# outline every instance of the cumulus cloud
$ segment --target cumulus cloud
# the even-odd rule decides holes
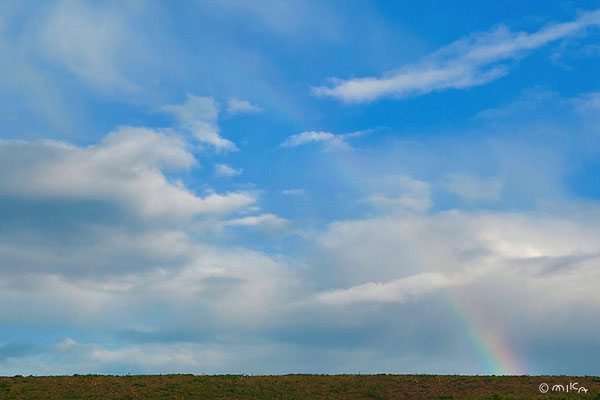
[[[254,197],[247,193],[210,194],[204,197],[199,197],[177,181],[171,182],[162,171],[189,169],[196,163],[194,156],[190,153],[185,142],[178,138],[159,131],[149,129],[124,127],[110,134],[99,144],[81,148],[62,142],[49,141],[33,142],[6,141],[0,142],[0,150],[2,154],[0,178],[0,192],[7,196],[23,196],[52,199],[69,198],[117,201],[145,216],[158,216],[187,217],[204,213],[229,213],[254,203]]]
[[[0,213],[3,223],[0,229],[1,273],[12,275],[15,271],[43,275],[26,277],[29,282],[39,282],[39,293],[43,293],[46,282],[52,287],[64,285],[61,276],[97,276],[109,274],[127,274],[164,267],[179,268],[195,256],[187,231],[193,227],[196,235],[216,229],[221,219],[256,206],[256,194],[244,191],[221,193],[209,191],[197,194],[176,178],[177,173],[186,171],[198,164],[186,142],[171,132],[142,128],[122,127],[106,136],[100,143],[83,147],[56,141],[0,141]],[[60,291],[77,296],[77,290],[69,291],[63,287]]]
[[[27,259],[25,250],[23,257],[11,260],[11,266],[19,266],[18,272],[4,268],[0,273],[2,277],[0,298],[6,306],[0,313],[3,321],[60,323],[81,326],[100,326],[109,323],[124,329],[156,329],[163,325],[144,320],[142,310],[170,308],[171,314],[157,312],[156,321],[172,321],[177,329],[201,335],[213,336],[231,329],[249,328],[279,313],[282,305],[294,298],[299,283],[285,263],[276,261],[262,253],[241,248],[221,248],[190,239],[178,232],[181,237],[176,240],[162,240],[150,231],[142,237],[136,237],[117,248],[119,236],[110,242],[96,244],[93,250],[80,242],[70,244],[67,249],[49,245],[47,241],[37,244],[38,251],[49,258],[40,269],[35,260]],[[91,233],[81,231],[87,240],[95,239]],[[62,249],[71,252],[59,258]],[[63,266],[63,260],[77,262]],[[192,317],[200,311],[202,318]],[[138,241],[138,246],[127,246]],[[113,312],[119,308],[118,315]]]
[[[403,215],[332,223],[325,234],[319,238],[313,262],[320,267],[314,278],[320,283],[320,289],[308,304],[337,319],[339,324],[377,326],[383,331],[386,324],[377,318],[397,319],[398,323],[388,332],[418,346],[420,336],[426,333],[428,348],[439,358],[446,358],[449,353],[432,349],[432,342],[446,346],[467,334],[455,323],[465,318],[469,331],[484,338],[492,337],[507,344],[506,349],[515,360],[526,359],[508,367],[504,373],[585,371],[593,366],[593,356],[586,355],[595,339],[593,333],[599,326],[593,314],[600,305],[600,297],[593,285],[599,277],[600,256],[598,214],[590,220],[570,215],[550,215],[542,213],[506,212],[470,212],[451,211],[422,215]],[[422,324],[430,318],[437,327],[444,326],[444,337],[439,337]],[[573,350],[568,354],[552,350],[552,343],[567,346]],[[544,346],[536,346],[542,331],[548,332]],[[473,347],[467,345],[461,353],[479,356]],[[347,313],[352,314],[352,320],[343,318]]]
[[[584,295],[575,288],[586,274],[590,279],[597,274],[592,266],[598,262],[599,246],[595,241],[600,233],[593,222],[573,219],[566,217],[504,212],[470,212],[448,211],[425,216],[408,215],[333,223],[319,241],[325,254],[335,254],[337,258],[333,263],[343,269],[348,287],[323,292],[320,300],[340,303],[356,301],[405,301],[405,295],[426,293],[432,289],[449,285],[477,287],[490,276],[503,276],[507,283],[516,276],[524,283],[535,286],[537,282],[559,282],[559,276],[565,279],[562,294],[570,292],[569,299],[563,298],[566,307],[583,299],[596,303],[600,298],[589,291]],[[542,308],[548,296],[535,289],[535,294],[521,293]],[[331,271],[335,276],[338,272],[334,267]]]
[[[257,106],[252,104],[246,100],[242,100],[235,98],[229,98],[227,102],[227,110],[226,108],[227,113],[232,115],[242,113],[253,113],[260,112],[261,108]]]
[[[217,120],[219,114],[218,105],[212,97],[202,97],[189,94],[184,104],[176,105],[168,105],[163,107],[163,111],[172,114],[183,129],[193,134],[195,138],[201,142],[214,146],[217,150],[224,151],[237,151],[238,149],[234,143],[220,136]]]
[[[419,95],[441,90],[467,88],[485,84],[508,74],[509,70],[508,66],[501,63],[522,57],[534,50],[558,40],[584,33],[587,28],[600,25],[600,10],[582,13],[575,21],[563,23],[551,23],[534,33],[512,32],[505,26],[500,26],[489,32],[477,33],[449,44],[418,63],[406,66],[381,77],[370,77],[345,80],[334,78],[332,86],[324,86],[313,89],[315,95],[335,97],[346,102],[356,102],[371,101],[381,97],[391,96],[400,98]]]
[[[243,169],[236,169],[226,164],[216,164],[215,167],[215,175],[221,177],[230,177],[240,175],[243,171]]]
[[[235,218],[235,213],[258,209],[255,195],[245,191],[220,194],[210,191],[197,194],[177,177],[198,165],[189,142],[171,130],[121,127],[96,144],[80,146],[58,141],[0,141],[0,255],[0,301],[5,305],[0,312],[0,319],[6,323],[62,324],[85,330],[113,326],[124,331],[154,331],[165,324],[174,331],[215,338],[237,329],[253,330],[265,325],[297,293],[298,281],[284,260],[275,260],[267,254],[208,239],[223,225],[255,227],[259,229],[280,229],[287,221],[272,214]],[[152,347],[109,350],[68,340],[49,350],[27,345],[0,347],[0,364],[18,366],[23,357],[43,370],[57,372],[56,365],[77,364],[79,350],[85,347],[85,362],[78,368],[105,368],[109,365],[122,364],[128,358],[141,369],[143,363],[150,363],[158,369],[171,365],[168,359],[152,356]],[[185,366],[198,365],[194,355]],[[172,365],[183,360],[172,358]],[[153,321],[146,320],[149,310]]]

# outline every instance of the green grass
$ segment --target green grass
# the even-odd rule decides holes
[[[600,399],[600,379],[595,377],[487,376],[392,375],[293,375],[271,376],[219,375],[213,376],[171,375],[115,376],[86,375],[51,377],[0,377],[0,400],[11,399],[208,399],[299,399],[376,399],[490,399],[497,400],[520,399]],[[543,381],[550,385],[577,382],[588,389],[588,393],[540,393],[539,386]]]

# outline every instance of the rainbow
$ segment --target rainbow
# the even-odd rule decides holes
[[[480,316],[482,314],[471,306],[469,302],[464,301],[450,288],[444,289],[448,298],[447,304],[464,328],[469,341],[483,362],[485,370],[485,374],[494,375],[517,375],[522,374],[526,371],[515,351],[497,327],[491,327],[489,323],[485,323]]]
[[[478,310],[471,300],[462,298],[456,289],[449,287],[439,289],[446,295],[446,304],[463,327],[468,340],[482,361],[484,374],[491,375],[516,375],[523,374],[527,371],[515,350],[504,334],[502,327],[482,318],[488,310]],[[346,177],[346,181],[352,183],[356,186],[356,174],[352,171],[356,169],[350,161],[337,158],[331,158],[332,168],[337,170],[341,176]],[[431,264],[409,250],[405,256],[421,267],[421,271],[439,272]],[[364,191],[364,187],[356,187],[358,191]],[[412,248],[411,243],[407,243],[408,247]]]

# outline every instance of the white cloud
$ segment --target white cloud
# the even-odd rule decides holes
[[[243,169],[236,169],[226,164],[216,164],[215,167],[215,175],[221,177],[230,177],[240,175],[243,171]]]
[[[298,134],[292,135],[287,138],[281,145],[283,147],[294,147],[305,144],[313,142],[325,142],[329,144],[338,146],[345,145],[345,143],[341,137],[328,132],[314,131],[306,131]]]
[[[13,212],[2,211],[0,231],[0,301],[5,305],[0,312],[1,321],[62,323],[80,326],[146,326],[134,315],[145,315],[144,310],[155,307],[167,307],[180,316],[193,315],[202,307],[204,318],[211,318],[210,330],[218,331],[224,327],[251,326],[276,313],[282,303],[296,291],[297,281],[284,262],[274,260],[265,254],[247,249],[207,244],[203,242],[225,223],[232,226],[248,226],[271,230],[281,229],[288,221],[270,214],[223,221],[226,215],[255,209],[256,196],[250,192],[209,193],[199,196],[171,175],[194,167],[197,163],[186,141],[169,130],[123,127],[106,136],[101,143],[82,147],[55,141],[0,141],[0,201]],[[183,324],[198,330],[194,321]],[[162,313],[157,319],[172,318]],[[99,364],[111,361],[98,359]]]
[[[381,77],[370,77],[345,80],[334,78],[332,87],[322,86],[312,90],[317,95],[336,97],[347,102],[371,101],[384,96],[405,97],[418,95],[440,90],[467,88],[484,84],[508,74],[508,67],[500,62],[525,56],[529,52],[552,42],[584,32],[587,27],[600,25],[600,11],[593,11],[582,14],[573,22],[549,24],[534,33],[512,32],[503,25],[489,32],[477,33],[447,45],[421,62],[404,67]]]
[[[326,233],[319,240],[325,260],[334,260],[328,271],[335,277],[343,270],[347,288],[325,291],[325,299],[337,302],[364,301],[405,301],[405,294],[424,294],[438,287],[447,285],[479,288],[489,277],[507,279],[502,284],[510,285],[510,279],[518,279],[524,284],[533,286],[542,281],[559,283],[558,275],[565,279],[562,291],[566,304],[582,301],[600,302],[598,295],[590,295],[588,284],[581,288],[585,295],[577,289],[584,275],[590,279],[597,274],[592,267],[600,260],[599,230],[594,222],[549,215],[502,212],[469,212],[450,211],[424,216],[409,215],[332,223]],[[522,293],[521,296],[543,308],[550,295],[536,290],[532,293]],[[499,293],[489,293],[493,297]]]
[[[261,108],[257,106],[252,104],[246,100],[242,100],[234,98],[229,98],[227,102],[227,114],[249,113],[253,113],[260,112]]]
[[[234,143],[220,136],[219,129],[217,121],[219,113],[217,104],[212,97],[202,97],[189,94],[188,95],[185,103],[180,105],[168,105],[163,107],[164,111],[173,115],[177,120],[181,128],[193,134],[195,138],[201,142],[209,144],[213,146],[218,150],[229,151],[237,151],[238,149]]]
[[[346,143],[346,139],[363,135],[369,131],[359,131],[347,134],[343,134],[337,135],[329,132],[317,131],[307,131],[289,136],[281,145],[283,147],[295,147],[306,144],[316,142],[324,143],[329,146],[346,149],[351,147]]]
[[[257,216],[250,216],[237,219],[229,220],[224,223],[227,226],[259,227],[264,227],[270,229],[280,229],[284,227],[289,224],[289,220],[279,217],[273,214],[262,214]]]
[[[417,344],[432,313],[432,300],[451,291],[453,296],[466,298],[474,313],[493,313],[496,324],[510,327],[515,337],[536,331],[558,313],[566,314],[577,307],[590,311],[600,306],[597,290],[600,234],[597,220],[521,212],[409,212],[389,212],[384,217],[334,222],[323,233],[311,234],[316,261],[280,255],[272,256],[240,247],[205,245],[195,227],[184,230],[143,226],[129,231],[119,222],[106,219],[98,226],[89,223],[70,240],[32,240],[41,234],[43,221],[27,232],[25,243],[17,236],[11,243],[6,232],[1,231],[0,290],[0,319],[12,323],[53,323],[88,329],[110,327],[157,335],[158,339],[110,347],[67,340],[41,352],[0,360],[4,371],[33,371],[106,372],[113,368],[160,372],[221,371],[228,369],[255,371],[256,360],[264,359],[265,345],[274,360],[285,359],[291,354],[288,346],[297,346],[300,353],[346,346],[352,351],[364,350],[363,330],[371,331],[382,340],[394,340],[414,329],[414,336],[405,336],[409,350]],[[142,169],[162,162],[173,168],[186,168],[194,163],[173,150],[181,144],[168,137],[154,137],[145,143],[143,151],[125,138],[114,137],[115,153]],[[391,197],[395,190],[426,194],[430,185],[406,175],[383,177],[377,188]],[[221,221],[224,226],[273,229],[283,227],[288,221],[269,213]],[[323,331],[333,338],[356,337],[360,344],[327,344]],[[338,358],[323,370],[342,373],[348,365]],[[10,154],[36,159],[22,150],[4,153],[0,159],[11,163]],[[391,365],[414,351],[402,349],[390,356]],[[241,336],[251,349],[244,352],[226,341],[238,342]],[[27,191],[21,186],[22,198],[39,200],[39,193]],[[312,342],[308,345],[289,332],[297,329]],[[463,335],[450,322],[444,335]],[[454,356],[433,351],[437,360],[450,359]],[[60,148],[81,151],[88,149],[53,143]],[[300,362],[282,367],[282,372],[305,365]],[[263,372],[276,372],[275,362],[265,366]],[[381,353],[376,353],[372,365],[380,365]],[[589,329],[592,323],[582,318],[580,326]],[[72,169],[84,170],[90,167],[74,163]],[[105,157],[119,171],[115,158]],[[553,329],[561,328],[560,322],[551,322]],[[86,154],[89,159],[100,158],[92,152]],[[59,226],[54,225],[52,235],[57,235]],[[152,131],[143,135],[166,135]],[[414,365],[427,365],[423,358]],[[8,184],[6,180],[0,180],[0,188]],[[162,336],[161,329],[173,329]],[[351,314],[345,306],[354,307]]]
[[[408,215],[332,223],[316,240],[324,264],[305,265],[299,274],[283,261],[247,249],[206,246],[189,237],[168,233],[154,239],[140,237],[138,253],[181,253],[188,257],[170,260],[164,267],[77,278],[49,271],[2,276],[0,317],[7,322],[67,323],[74,327],[112,326],[152,334],[166,327],[177,327],[173,335],[145,342],[109,346],[65,340],[53,346],[0,360],[3,370],[21,374],[23,370],[50,373],[65,370],[69,373],[123,371],[159,372],[258,371],[252,366],[268,352],[275,360],[288,358],[293,345],[301,352],[331,351],[338,347],[320,341],[324,330],[338,341],[343,337],[356,337],[360,344],[340,344],[349,351],[364,351],[363,328],[386,342],[401,337],[410,343],[391,356],[390,365],[412,353],[429,321],[447,328],[443,335],[462,335],[453,324],[441,319],[431,308],[431,299],[439,295],[447,303],[447,290],[455,297],[468,299],[470,314],[490,315],[488,325],[511,326],[510,330],[498,329],[497,334],[508,332],[510,339],[538,332],[540,328],[564,329],[559,317],[576,310],[598,309],[600,301],[597,291],[600,233],[597,223],[547,215],[516,213],[470,213],[453,211],[425,216]],[[262,370],[266,373],[303,367],[302,358],[292,364],[267,363]],[[277,333],[299,329],[311,344],[295,343],[293,337],[278,338]],[[348,365],[338,358],[323,367],[325,372],[344,372]],[[258,216],[254,219],[240,219],[240,224],[253,226],[275,218]],[[593,326],[582,315],[579,320],[579,337]],[[375,353],[371,367],[380,366],[382,353]],[[149,322],[147,310],[168,310],[168,317],[154,311]],[[431,349],[438,360],[454,357]],[[421,357],[410,365],[428,365]],[[249,348],[238,348],[240,335]],[[215,344],[203,336],[220,337]],[[113,245],[106,245],[106,251],[118,252]],[[277,344],[263,338],[273,334]],[[354,354],[364,364],[366,355]],[[447,371],[466,367],[453,365]],[[88,258],[101,258],[85,252]],[[114,245],[124,240],[116,237]],[[351,314],[345,306],[354,307]]]
[[[444,276],[438,273],[423,273],[383,283],[376,283],[370,282],[345,289],[326,291],[317,295],[316,300],[321,303],[329,305],[346,305],[354,303],[378,303],[383,302],[398,303],[402,303],[409,300],[411,296],[417,296],[451,284],[453,283]]]
[[[146,217],[159,216],[169,216],[177,218],[185,218],[204,213],[230,213],[255,203],[255,197],[245,192],[222,194],[213,193],[201,198],[176,181],[172,183],[162,171],[190,169],[196,162],[194,156],[190,153],[185,142],[174,136],[152,129],[123,127],[107,136],[101,144],[84,147],[77,147],[61,142],[47,141],[30,143],[14,141],[0,141],[0,166],[0,192],[5,196],[11,196],[56,199],[72,198],[77,199],[92,199],[118,202]]]
[[[278,313],[282,305],[295,295],[299,283],[285,263],[276,261],[264,254],[243,248],[222,248],[206,245],[178,231],[162,233],[149,230],[141,235],[117,235],[111,238],[110,231],[99,237],[93,234],[94,226],[88,226],[86,230],[81,230],[82,240],[69,244],[51,244],[47,241],[36,244],[37,248],[25,248],[20,244],[14,245],[23,255],[9,260],[3,246],[2,261],[20,266],[19,271],[0,271],[1,287],[0,299],[5,305],[0,312],[3,321],[67,323],[82,326],[100,326],[106,323],[116,324],[121,327],[145,326],[143,317],[139,320],[134,316],[142,310],[158,306],[171,308],[173,315],[156,314],[159,320],[174,317],[194,329],[200,329],[195,320],[186,318],[201,309],[205,319],[210,319],[212,325],[205,328],[214,331],[234,327],[250,327]],[[27,258],[31,250],[38,251],[43,258],[41,268],[35,259]],[[85,242],[99,239],[101,242],[90,244]]]
[[[0,143],[0,283],[0,320],[9,323],[64,325],[77,329],[118,334],[119,329],[147,333],[149,344],[89,344],[66,340],[42,354],[4,357],[0,362],[3,371],[52,373],[111,372],[135,371],[158,372],[256,371],[257,364],[267,373],[314,367],[318,355],[324,372],[347,372],[350,359],[360,368],[379,370],[383,359],[390,370],[408,358],[410,367],[431,371],[430,359],[447,366],[445,372],[481,371],[481,366],[456,366],[471,349],[458,346],[458,359],[446,349],[456,349],[464,335],[448,311],[448,301],[458,298],[489,327],[511,327],[507,334],[517,344],[544,331],[559,341],[569,330],[580,340],[594,343],[597,324],[600,235],[597,209],[557,215],[535,211],[495,212],[435,211],[431,206],[432,183],[406,174],[374,174],[371,180],[356,178],[370,203],[379,209],[378,217],[333,222],[323,232],[309,231],[302,237],[315,247],[299,254],[268,254],[221,242],[204,224],[251,232],[276,230],[293,223],[270,213],[259,214],[254,193],[198,194],[177,179],[175,173],[193,168],[197,164],[188,142],[170,130],[123,127],[107,136],[101,143],[85,147],[54,141],[34,142],[4,141]],[[496,186],[471,175],[454,177],[455,189],[467,198],[484,199]],[[117,216],[96,208],[98,201],[119,207]],[[191,113],[210,119],[217,108],[203,107]],[[252,210],[258,214],[244,217],[221,215]],[[421,165],[438,165],[416,153]],[[567,325],[568,316],[578,316],[577,325]],[[231,344],[243,340],[251,350]],[[508,163],[516,168],[522,165],[511,158]],[[296,189],[288,189],[287,195],[302,194]]]

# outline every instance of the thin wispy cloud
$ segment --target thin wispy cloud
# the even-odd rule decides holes
[[[332,147],[345,148],[350,148],[347,142],[347,139],[361,136],[371,131],[369,129],[364,131],[359,131],[346,134],[334,134],[329,132],[319,131],[307,131],[289,136],[281,145],[283,147],[295,147],[311,143],[320,142]]]
[[[280,217],[273,214],[260,214],[262,215],[244,217],[227,221],[223,224],[226,226],[251,227],[256,227],[266,229],[280,229],[286,226],[289,222],[289,220]]]
[[[332,79],[333,85],[314,88],[313,93],[319,96],[330,96],[346,102],[363,102],[391,96],[401,98],[420,95],[435,91],[450,89],[462,89],[485,84],[495,80],[509,73],[509,66],[503,63],[526,56],[529,52],[558,40],[584,33],[587,28],[600,25],[600,10],[583,13],[572,22],[560,23],[552,23],[533,33],[513,32],[503,24],[488,32],[476,33],[447,45],[420,62],[406,66],[378,77],[368,77],[344,80],[337,78]]]
[[[304,196],[306,195],[306,191],[303,189],[283,189],[285,190],[281,190],[281,192],[283,195],[290,196]]]
[[[429,183],[415,179],[406,175],[391,175],[387,176],[380,176],[370,182],[374,192],[368,197],[367,202],[376,208],[392,214],[411,212],[425,212],[432,206],[431,195],[431,188]]]
[[[468,201],[493,201],[497,200],[501,197],[502,187],[502,182],[494,178],[487,179],[481,178],[473,175],[461,173],[457,173],[448,175],[446,186],[447,190],[455,194]]]
[[[248,113],[256,113],[262,111],[261,108],[253,104],[248,101],[235,98],[229,98],[227,101],[227,107],[226,109],[227,113],[233,115],[233,114]]]
[[[420,295],[428,293],[453,283],[440,273],[422,273],[416,275],[395,280],[391,282],[381,283],[370,282],[345,289],[340,289],[328,291],[320,293],[316,296],[316,300],[321,303],[331,305],[347,305],[357,303],[403,303],[409,300]]]
[[[215,176],[236,176],[241,174],[244,170],[241,168],[236,169],[229,165],[225,164],[216,164],[215,167]]]
[[[236,169],[226,164],[216,164],[215,167],[215,175],[219,177],[230,177],[240,175],[243,171],[243,169]]]
[[[217,122],[219,112],[218,105],[212,97],[205,97],[188,94],[186,100],[183,104],[167,105],[162,108],[163,111],[174,116],[181,128],[191,133],[199,141],[213,146],[217,151],[238,151],[237,146],[231,141],[222,137],[220,134]]]
[[[94,6],[83,2],[61,1],[53,8],[47,21],[42,26],[39,33],[40,37],[40,43],[46,56],[51,60],[97,88],[104,90],[108,87],[123,90],[130,90],[135,87],[124,75],[122,68],[124,64],[123,60],[131,61],[129,50],[135,45],[139,48],[141,44],[136,41],[136,35],[127,24],[126,16],[118,10]],[[77,31],[76,35],[71,33]]]

